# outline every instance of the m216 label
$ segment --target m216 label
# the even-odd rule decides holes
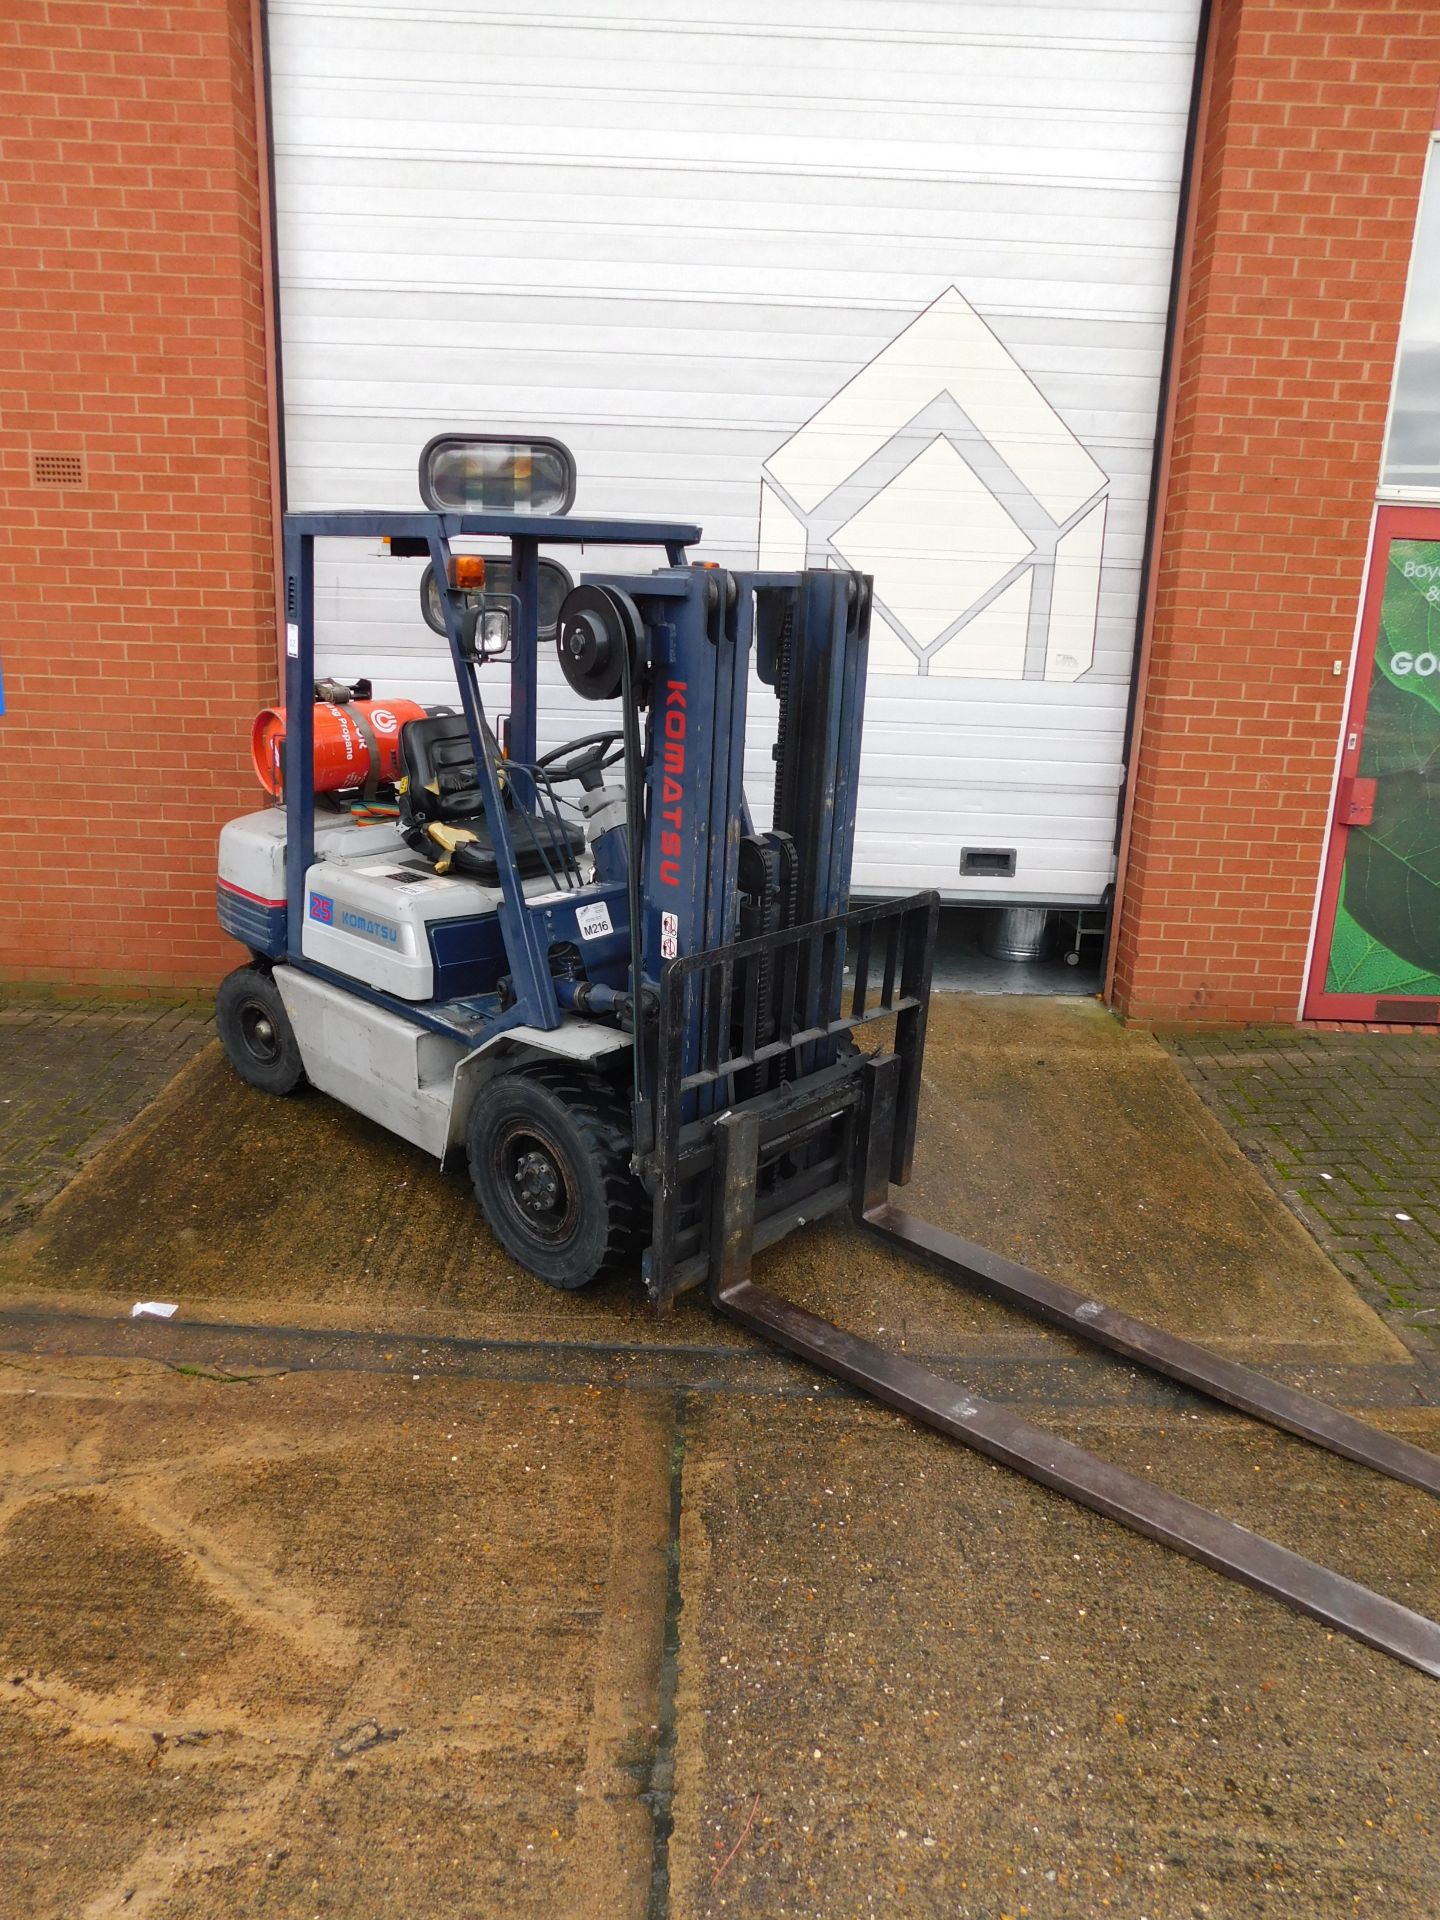
[[[588,941],[609,935],[614,931],[608,905],[603,901],[579,906],[576,911],[576,926],[581,938]]]

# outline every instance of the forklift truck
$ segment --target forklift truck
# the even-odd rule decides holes
[[[701,1284],[718,1310],[774,1345],[1089,1507],[1440,1678],[1440,1625],[1052,1435],[895,1353],[832,1325],[751,1279],[753,1253],[808,1223],[843,1210],[868,1233],[1075,1336],[1390,1476],[1440,1494],[1440,1458],[914,1218],[891,1200],[911,1175],[937,909],[933,892],[880,903],[849,901],[872,582],[853,571],[755,572],[690,563],[696,525],[574,517],[575,463],[559,441],[442,434],[420,457],[421,510],[285,516],[286,705],[256,721],[256,771],[280,804],[229,823],[220,837],[219,920],[252,954],[219,988],[216,1023],[240,1077],[279,1096],[311,1083],[441,1159],[463,1149],[481,1209],[501,1246],[548,1285],[576,1289],[609,1269],[635,1270],[658,1312]],[[315,678],[315,542],[336,538],[384,544],[392,556],[427,561],[421,596],[430,624],[444,624],[457,702],[434,710]],[[537,754],[538,658],[551,643],[570,689],[609,708],[606,727]],[[752,680],[777,704],[773,806],[764,826],[748,807],[742,767]],[[588,572],[576,586],[552,554],[580,549],[661,550],[654,571]],[[479,668],[509,661],[509,713],[497,730],[482,701]]]

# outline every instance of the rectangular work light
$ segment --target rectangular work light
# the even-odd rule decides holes
[[[568,448],[553,438],[446,433],[432,438],[422,452],[419,465],[419,491],[426,507],[436,511],[480,513],[484,512],[564,515],[573,503],[576,481],[575,461]]]

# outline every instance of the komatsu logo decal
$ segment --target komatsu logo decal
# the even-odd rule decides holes
[[[344,930],[384,944],[398,946],[400,937],[398,928],[392,924],[343,908],[338,917],[339,924]]]
[[[661,885],[676,888],[680,887],[680,859],[684,826],[684,795],[685,743],[687,727],[687,683],[672,681],[666,687],[663,729],[660,858],[659,876]]]
[[[394,924],[342,907],[337,913],[333,897],[311,893],[309,900],[309,917],[317,922],[327,926],[338,927],[345,931],[384,945],[396,947],[400,946],[400,931]]]

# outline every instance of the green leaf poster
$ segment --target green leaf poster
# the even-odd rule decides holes
[[[1440,541],[1396,540],[1390,546],[1358,773],[1376,781],[1372,823],[1350,831],[1325,981],[1326,993],[1427,997],[1440,995]]]

